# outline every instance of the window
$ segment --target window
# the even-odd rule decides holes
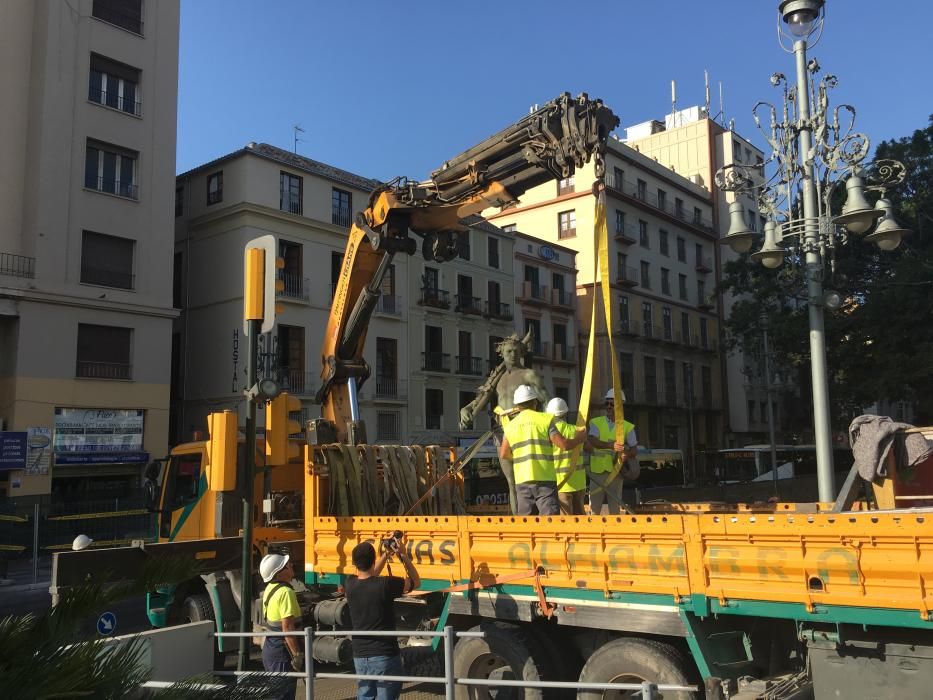
[[[617,280],[622,281],[628,279],[627,259],[627,255],[621,253],[617,253]]]
[[[560,323],[554,323],[552,328],[553,336],[553,341],[555,346],[555,356],[559,359],[569,359],[567,352],[568,348],[567,339],[567,328],[566,324]],[[557,354],[563,351],[563,356]],[[559,346],[560,350],[557,349]]]
[[[642,305],[643,327],[645,337],[653,337],[653,327],[652,304],[649,302],[643,302]]]
[[[677,259],[681,262],[686,262],[686,243],[683,237],[678,236],[676,241],[677,249]]]
[[[669,256],[669,236],[668,231],[661,229],[659,231],[659,245],[660,253],[665,256]]]
[[[119,327],[85,324],[78,324],[76,363],[76,377],[103,379],[129,380],[132,376],[131,353],[132,329]]]
[[[165,488],[166,502],[171,510],[176,510],[196,501],[199,493],[202,469],[202,455],[198,453],[191,453],[172,457],[168,470],[169,479]],[[160,533],[166,537],[170,536],[170,518],[163,518],[163,527],[169,526]]]
[[[701,389],[704,402],[708,404],[712,401],[712,396],[711,367],[706,366],[701,366]]]
[[[645,387],[646,393],[646,401],[649,403],[657,403],[657,367],[656,358],[645,356],[644,361]]]
[[[81,257],[81,283],[132,290],[134,286],[133,263],[135,242],[127,239],[83,230]]]
[[[616,234],[625,234],[625,212],[617,209],[615,212],[615,230]]]
[[[635,388],[634,383],[634,361],[632,353],[620,353],[620,377],[621,385],[623,390],[628,390],[628,397],[634,397]]]
[[[758,218],[754,210],[749,209],[747,212],[747,218],[749,229],[752,231],[757,231],[757,224]]]
[[[280,210],[284,212],[300,215],[303,213],[303,200],[302,196],[303,186],[303,178],[280,170]]]
[[[742,148],[739,142],[733,139],[733,157],[734,161],[738,162],[742,162]]]
[[[650,264],[645,261],[641,261],[641,286],[647,289],[651,289],[650,268]]]
[[[558,195],[561,195],[574,192],[575,188],[575,178],[571,175],[570,177],[559,180],[558,187]]]
[[[376,438],[379,441],[394,442],[400,441],[400,418],[398,412],[377,412],[377,433]]]
[[[639,200],[645,201],[647,198],[647,184],[644,180],[638,179],[637,182],[637,186],[636,195]]]
[[[94,141],[89,139],[86,146],[85,187],[91,189],[133,199],[138,199],[138,189],[136,183],[138,153],[115,146]]]
[[[667,209],[667,192],[659,188],[657,191],[657,198],[658,208],[664,211],[668,210]]]
[[[681,312],[681,326],[682,342],[686,344],[690,344],[690,325],[689,316],[687,312]]]
[[[515,224],[508,224],[510,225],[505,225],[501,227],[501,231],[505,233],[512,233],[516,232],[517,228]]]
[[[613,184],[616,190],[622,191],[623,187],[624,179],[624,173],[623,169],[618,167],[613,167]]]
[[[134,115],[140,115],[140,107],[138,86],[140,73],[138,69],[122,64],[92,53],[90,59],[89,86],[88,99],[92,102]]]
[[[768,405],[767,401],[762,401],[759,403],[760,411],[761,421],[765,423],[768,419],[767,417],[768,415]]]
[[[675,198],[675,215],[682,220],[685,216],[684,211],[684,201],[679,198]]]
[[[702,348],[707,349],[709,344],[708,329],[708,318],[700,318],[700,343]]]
[[[670,270],[661,267],[661,289],[662,293],[669,296],[671,295],[670,284]]]
[[[664,339],[670,341],[673,339],[673,331],[672,312],[670,307],[662,307],[662,316]]]
[[[693,221],[694,225],[700,226],[702,223],[702,210],[698,207],[694,207],[693,212]]]
[[[428,429],[433,429],[437,430],[441,429],[443,410],[443,391],[438,389],[429,388],[425,390],[425,427]]]
[[[749,423],[755,423],[757,422],[755,413],[756,409],[756,402],[753,400],[748,400],[747,405],[748,419]]]
[[[683,375],[684,395],[687,400],[688,404],[692,402],[694,396],[693,375],[693,368],[692,363],[684,362],[682,365]]]
[[[352,210],[352,193],[335,188],[332,188],[332,223],[339,226],[348,227],[351,225]]]
[[[331,297],[332,301],[338,283],[340,278],[343,258],[343,254],[332,250],[331,255]]]
[[[137,34],[141,35],[143,26],[142,13],[142,0],[93,0],[92,16],[99,19]]]
[[[619,299],[619,318],[621,330],[628,330],[629,326],[629,301],[628,297],[622,296]]]
[[[648,222],[639,219],[639,246],[650,249],[650,244],[648,232]]]
[[[376,394],[383,396],[397,396],[396,384],[398,375],[398,358],[397,339],[392,338],[376,337]]]
[[[487,240],[487,254],[489,267],[496,269],[500,268],[499,255],[499,242],[497,238],[488,235]]]
[[[222,202],[223,196],[223,171],[219,171],[219,172],[209,175],[207,179],[207,205],[211,205],[217,203]]]
[[[457,240],[458,248],[458,254],[461,259],[467,261],[471,261],[471,246],[470,231],[468,230],[463,232],[459,232]]]
[[[183,215],[184,205],[184,185],[177,185],[175,191],[175,217],[179,217]]]
[[[687,276],[684,274],[678,274],[679,288],[679,295],[680,299],[685,301],[688,300],[687,293]]]
[[[676,365],[674,361],[669,359],[664,359],[664,382],[665,402],[670,405],[676,405]]]
[[[577,236],[576,235],[575,209],[568,211],[558,213],[559,221],[559,239],[563,239]]]
[[[702,280],[697,280],[697,300],[698,306],[707,302],[705,291],[705,282]]]
[[[702,244],[697,243],[695,246],[695,250],[696,266],[700,267],[704,264],[703,255],[703,248]]]
[[[531,331],[532,352],[536,355],[542,355],[543,351],[540,319],[533,319],[529,318],[525,320],[524,334],[526,334]]]
[[[173,308],[179,309],[183,307],[183,285],[184,279],[183,254],[180,252],[175,252],[173,262]]]

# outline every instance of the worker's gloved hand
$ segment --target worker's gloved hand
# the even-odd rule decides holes
[[[305,660],[304,653],[300,652],[291,657],[291,666],[295,672],[303,672],[305,669]]]

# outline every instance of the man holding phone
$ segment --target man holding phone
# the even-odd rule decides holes
[[[404,546],[401,533],[396,531],[391,538],[382,542],[382,551],[378,557],[372,542],[362,542],[352,549],[352,562],[358,573],[349,577],[345,583],[346,596],[349,605],[353,631],[395,631],[394,600],[420,586],[420,578]],[[355,671],[362,675],[404,675],[396,637],[353,635],[352,642]],[[396,700],[400,695],[401,683],[396,681],[358,680],[358,700]],[[391,556],[396,556],[405,568],[406,577],[380,575]]]

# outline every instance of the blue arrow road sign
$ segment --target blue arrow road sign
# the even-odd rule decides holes
[[[105,636],[113,634],[113,633],[116,628],[117,622],[115,614],[111,612],[106,612],[101,614],[97,621],[97,630],[99,634]]]

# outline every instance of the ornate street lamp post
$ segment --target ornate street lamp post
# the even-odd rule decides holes
[[[897,161],[876,161],[871,169],[863,163],[869,151],[869,137],[854,131],[855,108],[843,104],[830,111],[827,92],[836,86],[836,76],[826,75],[816,83],[820,66],[815,59],[807,61],[807,49],[820,41],[825,19],[824,0],[782,0],[779,5],[778,33],[780,46],[795,56],[797,86],[790,86],[782,72],[771,75],[771,85],[783,88],[783,103],[780,117],[776,106],[761,101],[752,108],[756,123],[771,147],[771,154],[765,164],[774,163],[776,172],[766,181],[763,166],[729,165],[716,173],[716,184],[725,191],[758,193],[759,206],[769,219],[764,228],[764,244],[750,257],[771,269],[781,267],[789,251],[793,262],[802,261],[807,290],[811,371],[819,499],[825,502],[835,498],[823,309],[823,276],[826,263],[834,268],[836,246],[845,243],[850,233],[859,236],[885,250],[894,249],[909,232],[894,221],[891,203],[883,196],[887,189],[903,181],[907,169]],[[758,234],[745,222],[741,202],[730,204],[730,229],[720,242],[730,246],[736,253],[749,253]],[[840,215],[831,215],[831,199],[836,186],[845,182],[847,200]],[[873,207],[865,197],[866,188],[881,191],[881,198]],[[767,108],[769,123],[763,126],[759,113],[761,107]]]

